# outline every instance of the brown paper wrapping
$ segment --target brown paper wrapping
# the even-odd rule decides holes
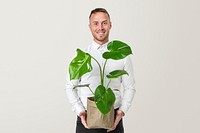
[[[100,112],[96,106],[95,101],[94,103],[94,99],[95,98],[91,97],[87,99],[87,124],[90,129],[93,128],[98,128],[111,129],[114,123],[114,107],[112,107],[111,111],[107,114],[105,115]]]

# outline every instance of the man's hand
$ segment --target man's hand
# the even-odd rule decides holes
[[[117,110],[116,112],[116,116],[113,127],[111,128],[113,129],[108,129],[107,132],[109,132],[115,130],[115,129],[117,126],[119,122],[122,118],[124,116],[124,112],[120,110]]]
[[[85,111],[81,111],[83,112],[80,112],[79,116],[80,116],[82,124],[84,125],[84,127],[88,129],[87,122],[86,124],[87,113]]]

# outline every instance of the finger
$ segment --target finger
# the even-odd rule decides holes
[[[107,132],[109,132],[115,130],[116,126],[115,123],[112,128],[107,130]]]
[[[109,132],[113,130],[109,129],[106,131]]]
[[[108,129],[107,132],[113,131],[115,129]]]
[[[86,122],[86,121],[83,120],[82,123],[85,128],[88,128],[88,126]]]
[[[87,124],[85,119],[83,117],[82,121],[81,121],[85,128],[89,128]]]
[[[118,118],[116,117],[114,124],[112,128],[107,130],[107,132],[109,132],[115,130],[115,128],[116,128],[118,124],[121,119],[122,118]]]
[[[83,124],[85,128],[89,129],[88,125],[85,123]]]
[[[115,130],[116,127],[114,127],[112,128],[107,130],[107,132],[109,132]]]
[[[123,118],[122,117],[121,115],[116,115],[115,122],[114,121],[115,125],[118,125],[119,121]]]

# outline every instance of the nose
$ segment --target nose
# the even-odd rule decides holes
[[[99,29],[102,30],[103,28],[103,24],[99,24]]]

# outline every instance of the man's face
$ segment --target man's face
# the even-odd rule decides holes
[[[109,32],[111,28],[111,23],[109,18],[107,14],[102,12],[98,12],[93,14],[92,14],[90,18],[90,22],[89,26],[92,34],[94,38],[94,41],[101,45],[106,43],[107,41],[108,43],[109,36]]]

